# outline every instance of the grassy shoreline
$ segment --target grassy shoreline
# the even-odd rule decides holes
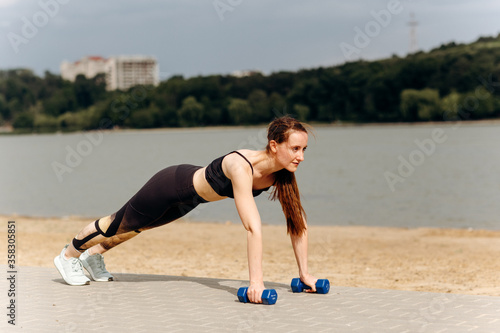
[[[138,129],[121,127],[110,129],[98,129],[86,130],[44,131],[39,132],[29,130],[17,129],[3,130],[0,126],[0,136],[5,135],[39,135],[62,134],[74,134],[90,132],[104,132],[108,133],[131,132],[183,131],[190,130],[196,131],[205,130],[228,130],[246,128],[251,128],[260,129],[266,127],[268,124],[262,124],[258,125],[230,125],[186,127],[166,127]],[[457,126],[457,124],[485,126],[500,126],[500,119],[483,119],[481,120],[470,120],[448,121],[405,122],[369,123],[340,122],[325,123],[309,122],[308,124],[316,128],[331,128],[374,127],[394,127],[417,126],[432,126],[436,127],[445,126]]]

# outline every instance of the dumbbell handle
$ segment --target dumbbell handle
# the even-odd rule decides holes
[[[307,285],[301,281],[300,280],[300,285],[301,289],[311,290],[312,288],[308,285]]]
[[[325,294],[329,292],[330,286],[329,280],[325,279],[318,279],[316,283],[316,287],[317,293],[321,294]],[[301,292],[305,289],[308,290],[312,289],[311,287],[302,282],[299,278],[294,278],[291,283],[292,287],[292,291],[295,292]]]
[[[262,296],[261,296],[263,304],[270,305],[275,304],[277,300],[277,293],[275,289],[266,289],[262,292]],[[237,295],[240,302],[246,303],[250,302],[247,295],[248,287],[240,287],[238,291]]]

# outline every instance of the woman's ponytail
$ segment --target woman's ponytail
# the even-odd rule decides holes
[[[305,224],[306,215],[301,203],[300,196],[294,173],[290,172],[286,169],[282,169],[276,173],[276,180],[273,191],[271,194],[271,199],[274,200],[279,199],[287,222],[287,233],[300,236],[306,230],[306,222]]]

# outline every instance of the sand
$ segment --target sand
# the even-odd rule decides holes
[[[419,228],[414,229],[350,226],[309,226],[309,272],[319,278],[328,278],[333,286],[342,286],[481,295],[500,296],[500,231]],[[105,258],[108,270],[113,273],[138,273],[248,280],[248,270],[246,252],[246,232],[240,223],[204,223],[179,220],[163,227],[145,232],[106,253]],[[81,228],[94,220],[75,217],[63,218],[38,218],[15,216],[0,216],[3,226],[0,235],[0,249],[4,249],[3,264],[7,259],[7,221],[16,220],[17,257],[19,266],[53,267],[53,259]],[[290,241],[285,226],[264,225],[264,256],[263,265],[265,281],[289,284],[291,279],[299,275]]]

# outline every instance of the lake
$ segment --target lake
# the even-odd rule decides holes
[[[466,228],[500,230],[500,124],[457,122],[411,125],[322,126],[315,127],[315,138],[311,136],[305,158],[296,174],[310,225],[346,225]],[[107,215],[116,211],[156,172],[169,165],[184,163],[203,165],[228,152],[239,148],[262,149],[266,146],[266,127],[239,127],[235,128],[208,128],[137,131],[116,131],[39,135],[0,136],[0,150],[2,158],[0,180],[0,214],[57,217],[75,215],[93,218]],[[187,216],[190,220],[240,223],[232,198],[223,201],[201,205]],[[264,224],[285,224],[279,203],[270,201],[264,192],[256,201]]]

